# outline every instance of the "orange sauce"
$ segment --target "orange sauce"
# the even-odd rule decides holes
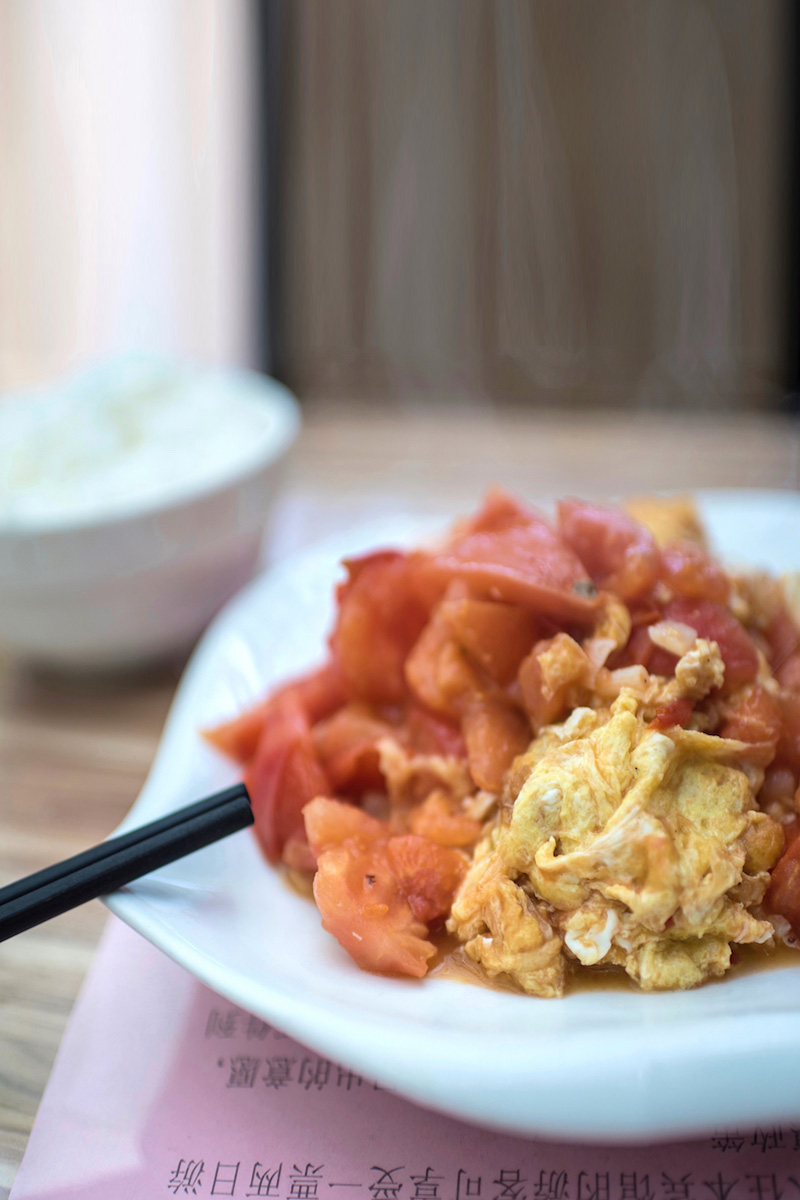
[[[279,871],[279,875],[287,888],[294,893],[301,896],[305,899],[314,902],[313,891],[313,873],[285,867]]]
[[[520,990],[507,975],[500,975],[492,978],[467,956],[461,944],[452,935],[445,934],[432,939],[437,947],[437,954],[430,960],[428,976],[499,991],[522,994]]]
[[[438,951],[430,964],[428,976],[510,993],[525,994],[507,975],[491,978],[467,956],[461,944],[452,935],[444,934],[434,939]],[[734,947],[734,962],[729,971],[718,982],[758,971],[771,970],[800,966],[800,949],[778,943],[771,947],[752,945]],[[586,992],[639,992],[638,985],[619,967],[582,967],[570,962],[570,973],[567,985],[567,993]]]
[[[451,937],[437,939],[437,954],[431,961],[428,976],[520,995],[525,994],[506,974],[491,978],[467,956],[462,946]],[[568,993],[579,991],[616,991],[621,992],[638,990],[632,980],[619,968],[572,968],[567,988]]]
[[[756,971],[771,970],[793,967],[800,967],[800,947],[791,947],[782,942],[777,942],[772,947],[756,945],[735,946],[733,951],[736,961],[728,973],[727,977],[734,977],[752,973]]]

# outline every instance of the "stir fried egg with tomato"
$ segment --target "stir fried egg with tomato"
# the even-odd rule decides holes
[[[214,746],[243,764],[260,842],[269,861],[310,879],[323,925],[363,969],[422,978],[446,933],[483,974],[542,998],[561,996],[578,973],[619,970],[644,989],[686,989],[727,972],[739,946],[800,943],[800,591],[797,580],[727,574],[711,555],[692,501],[642,498],[620,510],[569,499],[559,504],[554,522],[499,490],[437,546],[413,551],[383,550],[346,562],[328,660],[319,670],[280,689],[251,711],[206,734]]]

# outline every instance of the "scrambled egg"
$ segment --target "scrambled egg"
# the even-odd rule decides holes
[[[465,945],[466,953],[491,975],[506,974],[528,993],[550,997],[564,993],[570,963],[620,966],[644,989],[683,989],[724,973],[731,963],[731,943],[767,942],[774,926],[751,911],[763,897],[783,839],[771,818],[755,809],[754,788],[760,785],[758,769],[749,763],[747,745],[674,726],[664,733],[647,727],[648,696],[624,686],[607,708],[578,707],[563,724],[546,727],[511,768],[497,819],[483,839],[453,904],[449,927]],[[670,687],[695,695],[718,684],[716,645],[698,642],[683,659]]]
[[[640,496],[627,499],[624,504],[625,510],[643,525],[650,530],[659,546],[665,546],[677,541],[689,541],[701,546],[706,546],[705,534],[693,499],[689,496],[658,497],[652,496]]]

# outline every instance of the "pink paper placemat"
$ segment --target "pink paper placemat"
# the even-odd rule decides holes
[[[649,1147],[592,1147],[508,1137],[428,1112],[311,1052],[213,993],[112,917],[67,1030],[12,1193],[12,1200],[167,1200],[171,1197],[270,1197],[274,1200],[800,1200],[800,1127],[724,1130],[702,1141]]]

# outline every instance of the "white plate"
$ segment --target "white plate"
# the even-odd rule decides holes
[[[743,975],[681,995],[583,991],[559,1001],[545,1001],[434,978],[417,983],[363,974],[321,928],[315,907],[288,889],[278,872],[265,865],[248,831],[173,865],[109,898],[112,910],[212,988],[322,1053],[425,1105],[472,1121],[516,1132],[588,1140],[652,1139],[800,1117],[800,966]],[[235,781],[236,773],[200,740],[197,729],[238,712],[275,682],[320,661],[332,612],[331,591],[341,553],[414,540],[421,526],[401,521],[356,531],[285,564],[249,586],[211,626],[185,674],[150,778],[123,828],[143,822]],[[703,512],[722,558],[783,570],[800,566],[800,497],[783,492],[702,493]]]

